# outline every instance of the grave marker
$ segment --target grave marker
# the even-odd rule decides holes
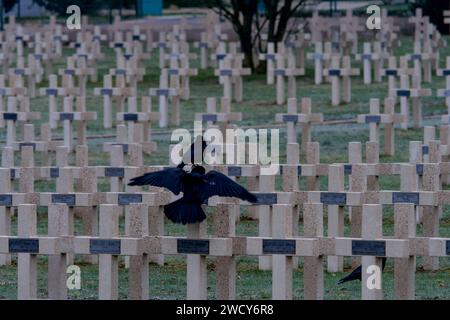
[[[352,69],[350,63],[350,57],[346,56],[342,58],[342,68],[340,68],[340,58],[336,57],[332,57],[330,68],[323,71],[324,76],[328,76],[331,80],[331,100],[332,106],[338,106],[340,103],[341,80],[342,82],[342,98],[345,103],[351,103],[351,77],[354,76],[359,75],[359,69]]]

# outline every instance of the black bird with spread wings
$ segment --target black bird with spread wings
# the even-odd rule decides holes
[[[206,217],[201,205],[205,203],[211,196],[236,197],[253,203],[257,201],[254,195],[222,173],[212,170],[205,174],[205,168],[199,165],[193,165],[185,165],[182,169],[181,167],[171,168],[156,172],[148,173],[130,180],[129,186],[136,186],[149,185],[166,188],[176,195],[183,191],[183,197],[165,206],[164,211],[167,217],[174,223],[195,223],[203,221]]]
[[[183,162],[174,168],[170,168],[156,172],[148,173],[138,177],[132,178],[128,185],[135,186],[149,185],[166,188],[176,195],[183,193],[183,197],[165,206],[164,211],[167,217],[174,223],[195,223],[203,221],[206,217],[205,213],[201,207],[211,196],[234,197],[253,203],[257,201],[256,197],[243,187],[220,172],[212,170],[207,173],[204,167],[200,165],[192,163],[187,165]],[[204,149],[204,143],[201,148]]]

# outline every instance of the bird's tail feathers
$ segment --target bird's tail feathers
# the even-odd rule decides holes
[[[164,207],[164,211],[168,219],[175,223],[180,223],[184,224],[189,223],[197,223],[201,222],[206,219],[206,215],[202,208],[200,204],[184,202],[182,198],[178,200],[173,202],[169,204]]]
[[[338,284],[342,284],[348,282],[356,280],[360,280],[361,282],[361,271],[362,267],[360,266],[355,269],[349,274],[343,278],[339,280]]]
[[[141,175],[141,176],[133,178],[132,178],[128,184],[128,186],[140,186],[148,184],[146,180],[146,179],[145,175]]]

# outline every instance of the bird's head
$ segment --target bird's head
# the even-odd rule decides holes
[[[193,169],[194,165],[192,164],[186,164],[185,166],[184,164],[183,170],[187,173],[191,173]]]
[[[204,167],[200,164],[193,164],[191,172],[193,173],[204,174],[205,174],[206,171]]]
[[[184,166],[183,169],[186,173],[192,173],[205,174],[206,171],[204,167],[200,164],[195,164],[195,163],[193,164],[189,164]]]

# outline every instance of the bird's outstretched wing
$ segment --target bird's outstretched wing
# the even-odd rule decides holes
[[[209,198],[213,196],[230,197],[234,197],[254,203],[257,201],[256,197],[248,191],[243,187],[223,174],[217,171],[212,170],[203,176],[203,183],[199,187],[199,192],[200,200],[205,201]]]
[[[163,170],[155,172],[147,173],[143,175],[138,177],[132,178],[128,184],[130,186],[135,186],[150,185],[158,187],[162,187],[166,188],[172,192],[177,195],[182,191],[183,187],[183,178],[187,173],[181,168],[168,168]]]

